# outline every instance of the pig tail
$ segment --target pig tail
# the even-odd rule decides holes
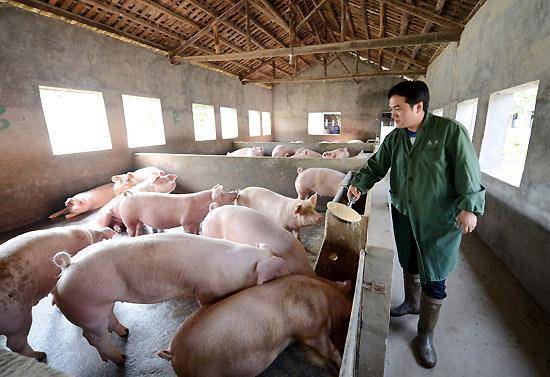
[[[71,261],[70,260],[70,256],[66,251],[62,251],[57,253],[56,253],[53,258],[53,262],[59,267],[63,269],[69,266]]]

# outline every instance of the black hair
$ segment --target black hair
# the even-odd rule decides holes
[[[412,107],[419,102],[423,102],[423,109],[427,114],[429,103],[429,91],[428,87],[424,81],[403,81],[393,86],[389,91],[387,97],[389,99],[395,95],[402,96],[406,98],[406,102]]]

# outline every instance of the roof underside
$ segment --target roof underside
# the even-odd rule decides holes
[[[15,2],[62,16],[163,51],[172,63],[184,57],[250,52],[265,49],[275,49],[360,40],[365,40],[440,32],[462,28],[486,0],[256,0],[184,0],[180,1],[160,0],[15,0]],[[331,62],[344,65],[337,55],[347,52],[295,55],[292,60],[287,56],[255,58],[227,61],[211,61],[201,63],[239,78],[253,81],[268,81],[274,79],[292,79],[316,63]],[[447,43],[441,42],[388,48],[354,51],[377,69],[394,71],[425,70]],[[351,75],[355,67],[345,67]],[[319,10],[312,12],[317,5]]]

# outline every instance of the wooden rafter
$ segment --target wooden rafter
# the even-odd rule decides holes
[[[296,30],[298,31],[318,10],[328,1],[331,1],[329,0],[323,0],[313,8],[314,9],[310,11],[307,16],[304,17],[301,22],[297,25]]]
[[[346,22],[348,9],[348,5],[347,0],[341,0],[341,13],[340,30],[340,34],[341,38],[340,41],[342,42],[346,41],[346,26],[347,28]]]
[[[358,40],[318,45],[299,46],[294,48],[293,55],[308,55],[320,53],[329,53],[382,48],[389,47],[397,47],[421,44],[459,41],[462,30],[451,30],[449,31],[430,33],[419,35],[410,35],[367,40]],[[251,52],[201,56],[178,57],[177,60],[182,61],[218,61],[241,60],[262,58],[267,57],[288,56],[290,52],[289,48],[256,50]]]
[[[415,6],[403,3],[399,1],[395,0],[380,0],[381,3],[385,3],[403,12],[407,12],[414,16],[441,26],[445,28],[453,29],[457,29],[464,28],[464,25],[461,23],[438,15],[425,10],[425,9]]]
[[[407,12],[403,12],[401,16],[400,32],[399,35],[406,35],[410,20],[410,16]],[[396,53],[397,54],[393,56],[392,62],[389,70],[393,70],[397,61],[397,55],[400,51],[400,50],[399,46],[395,51]],[[412,5],[412,0],[407,0],[407,3]]]
[[[386,26],[385,19],[385,7],[384,2],[380,2],[380,7],[379,18],[380,16],[379,23],[379,38],[383,38],[385,30],[385,24]],[[382,68],[382,51],[380,48],[378,51],[378,63]]]

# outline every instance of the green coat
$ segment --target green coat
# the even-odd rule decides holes
[[[364,193],[385,176],[390,166],[390,191],[392,203],[402,215],[408,216],[419,250],[419,269],[422,281],[439,281],[445,279],[458,261],[458,251],[461,239],[461,230],[456,228],[456,218],[461,209],[480,215],[484,213],[485,189],[480,183],[480,170],[478,160],[466,129],[456,121],[427,113],[422,126],[418,129],[414,146],[409,140],[406,129],[394,129],[385,139],[379,149],[356,174],[351,183]],[[411,247],[408,236],[408,225],[403,225],[403,216],[393,218],[396,242],[401,265],[406,266]]]

